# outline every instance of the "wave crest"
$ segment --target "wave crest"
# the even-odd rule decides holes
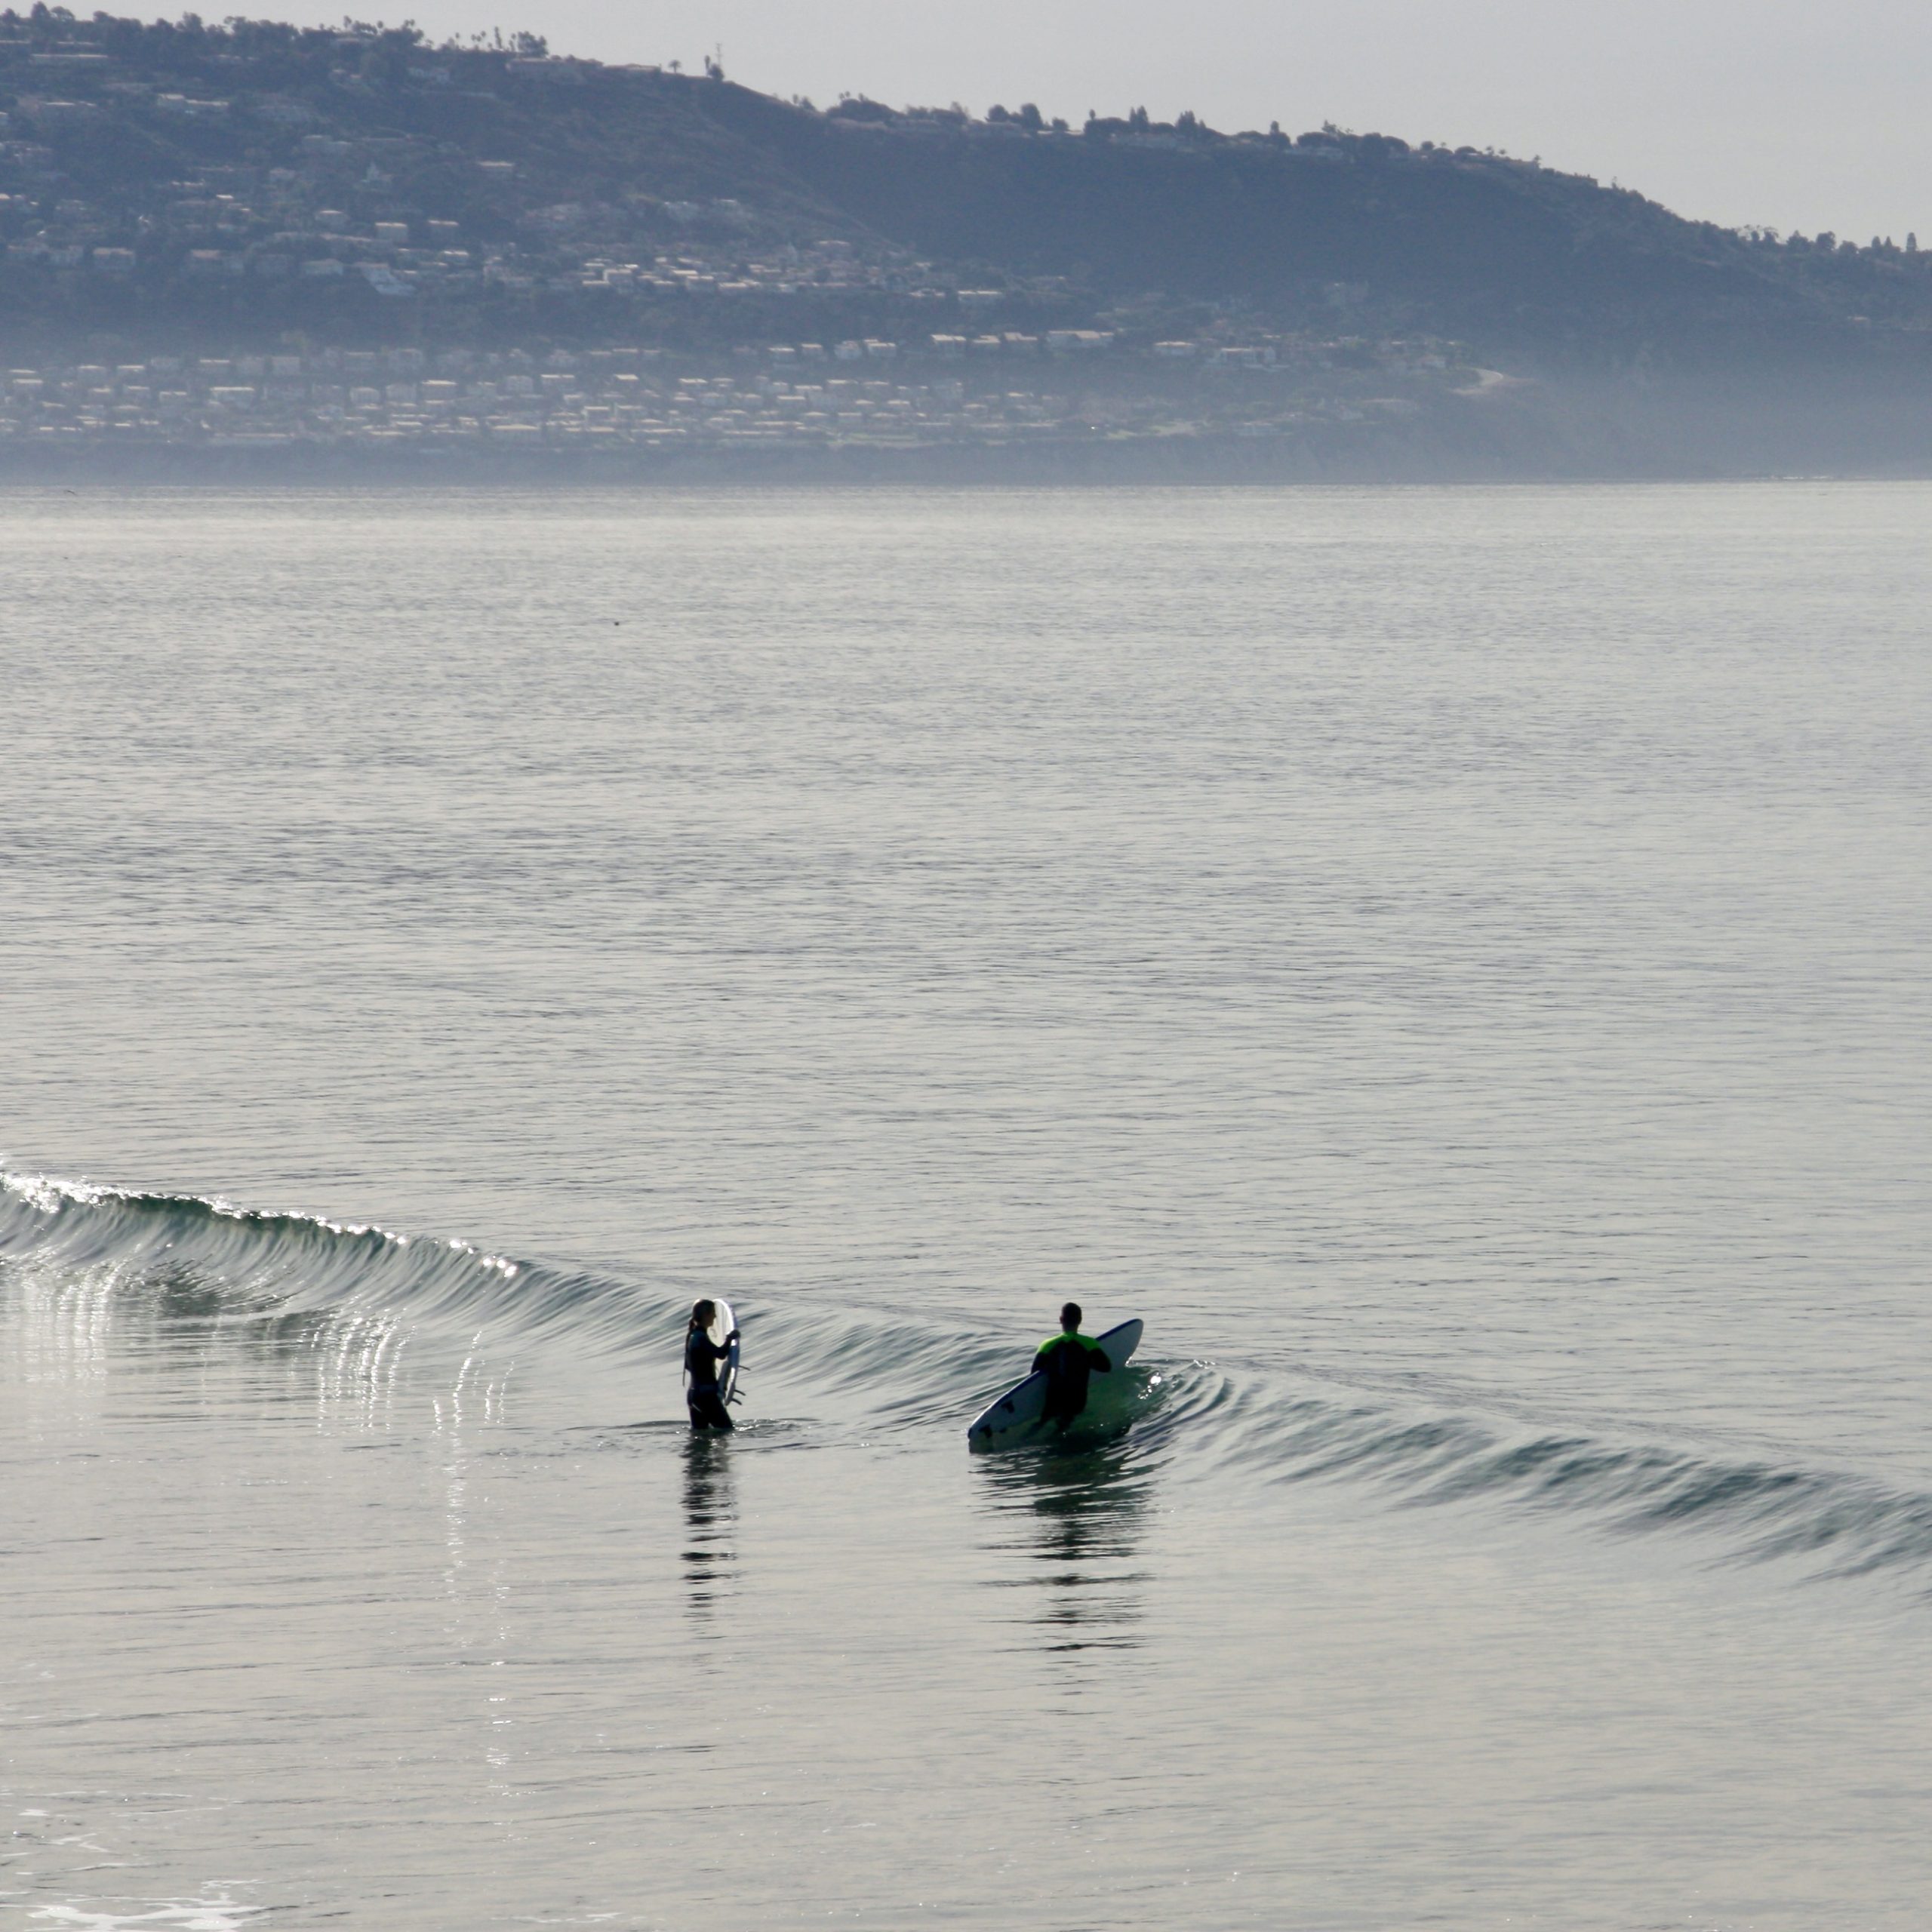
[[[1700,1536],[1724,1559],[1799,1559],[1815,1574],[1932,1572],[1932,1494],[1865,1475],[1764,1454],[1727,1456],[1705,1447],[1509,1425],[1466,1414],[1403,1409],[1329,1385],[1160,1358],[1157,1352],[1137,1359],[1131,1396],[1134,1449],[1146,1470],[1177,1479],[1357,1484],[1404,1506],[1482,1506],[1580,1517],[1612,1532]],[[555,1345],[603,1355],[671,1353],[688,1303],[685,1294],[488,1254],[463,1240],[426,1238],[312,1215],[253,1211],[216,1198],[140,1192],[37,1174],[0,1173],[0,1260],[111,1272],[118,1281],[192,1278],[240,1318],[383,1314],[470,1339],[486,1334],[522,1353]],[[752,1311],[745,1322],[759,1384],[848,1404],[869,1431],[912,1432],[958,1426],[1018,1369],[1013,1340],[932,1321],[817,1304]]]

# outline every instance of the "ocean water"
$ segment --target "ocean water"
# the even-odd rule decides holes
[[[0,1922],[4,1928],[951,1927],[1367,1932],[1921,1927],[1932,1888],[1932,488],[1798,482],[1689,488],[535,494],[64,492],[0,497]],[[1137,1313],[1147,1340],[1085,1440],[969,1457],[963,1430],[1072,1297],[1095,1331]],[[728,1443],[688,1438],[678,1383],[684,1309],[721,1293],[740,1311],[747,1399]]]

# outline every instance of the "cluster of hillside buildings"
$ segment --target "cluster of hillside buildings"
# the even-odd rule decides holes
[[[395,297],[532,291],[656,300],[687,296],[720,300],[888,298],[913,309],[941,305],[968,317],[1018,297],[1052,298],[1066,289],[1060,277],[1023,278],[998,289],[961,290],[933,266],[897,251],[866,256],[843,239],[755,244],[754,217],[736,201],[683,202],[633,195],[623,207],[571,202],[521,208],[485,240],[459,221],[405,212],[391,199],[392,179],[377,162],[338,175],[324,168],[210,167],[144,195],[139,205],[90,198],[52,167],[51,150],[8,136],[8,115],[0,112],[0,234],[9,267],[145,280],[328,284],[359,276],[380,294]],[[517,163],[463,162],[515,206]],[[348,149],[349,143],[312,136],[318,147]],[[82,103],[38,102],[39,113]],[[645,233],[660,238],[654,248],[635,245]]]
[[[300,136],[298,166],[205,164],[192,175],[112,201],[84,193],[44,143],[29,138],[99,112],[86,102],[29,96],[0,115],[0,235],[8,269],[137,283],[152,296],[168,285],[226,285],[245,300],[245,291],[365,286],[379,297],[451,304],[519,294],[562,295],[641,308],[685,307],[693,324],[734,332],[733,315],[795,306],[889,309],[930,331],[961,334],[983,353],[1001,346],[988,328],[1001,315],[1037,316],[1066,306],[1072,291],[1064,277],[1008,275],[994,286],[962,286],[955,275],[902,249],[862,249],[837,236],[797,243],[760,234],[761,219],[736,200],[681,201],[632,193],[621,205],[593,201],[531,205],[519,162],[439,154],[421,137]],[[459,220],[412,211],[397,200],[397,174],[432,160],[470,171],[482,195],[503,213],[486,236]],[[1063,329],[1048,346],[1064,349],[1081,332]],[[1357,291],[1331,290],[1334,306],[1347,308]]]
[[[420,440],[538,448],[607,442],[666,449],[697,445],[974,442],[1030,438],[1214,432],[1275,433],[1312,414],[1349,420],[1367,410],[1417,407],[1402,395],[1363,396],[1364,371],[1346,382],[1211,380],[1217,368],[1291,373],[1272,344],[1241,352],[1253,360],[1226,363],[1226,347],[1198,350],[1209,364],[1196,381],[1096,381],[1031,338],[1001,344],[1001,355],[1037,357],[1032,366],[968,361],[973,343],[941,337],[906,355],[894,342],[781,344],[704,366],[645,346],[576,352],[328,351],[10,368],[0,373],[0,446],[165,444],[240,448],[300,444],[384,445]],[[1412,356],[1377,364],[1371,389],[1430,372]],[[1110,374],[1131,378],[1134,370],[1115,361]],[[1134,358],[1151,376],[1155,358]]]

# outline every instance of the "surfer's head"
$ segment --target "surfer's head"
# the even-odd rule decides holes
[[[698,1329],[708,1329],[714,1320],[716,1311],[715,1303],[709,1299],[702,1299],[695,1303],[691,1315],[691,1327]]]
[[[1070,1301],[1062,1307],[1060,1318],[1063,1330],[1069,1333],[1078,1332],[1083,1315],[1083,1312],[1079,1304]]]

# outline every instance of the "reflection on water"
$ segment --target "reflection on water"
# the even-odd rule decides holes
[[[737,1512],[729,1439],[693,1432],[684,1444],[685,1470],[682,1494],[688,1540],[682,1555],[690,1611],[697,1617],[709,1617],[715,1599],[728,1593],[736,1555]]]
[[[479,1334],[465,1347],[392,1307],[285,1308],[251,1287],[235,1287],[183,1262],[135,1259],[80,1264],[0,1255],[0,1389],[34,1390],[36,1426],[87,1429],[140,1426],[162,1416],[301,1413],[320,1435],[396,1441],[424,1417],[460,1450],[466,1425],[503,1426],[510,1420],[509,1385],[518,1365],[513,1356],[491,1359]]]
[[[1048,1651],[1059,1653],[1138,1647],[1146,1573],[1137,1566],[1153,1476],[1143,1455],[1127,1441],[1116,1441],[1096,1445],[1044,1447],[977,1460],[974,1466],[991,1518],[990,1550],[1023,1559],[1016,1571],[1003,1571],[997,1582],[1022,1590],[1023,1606],[1015,1620],[1035,1627]]]
[[[22,1383],[87,1383],[105,1377],[108,1364],[115,1275],[111,1267],[91,1269],[72,1274],[14,1265],[0,1269],[0,1286],[7,1287],[4,1334],[9,1379]]]

